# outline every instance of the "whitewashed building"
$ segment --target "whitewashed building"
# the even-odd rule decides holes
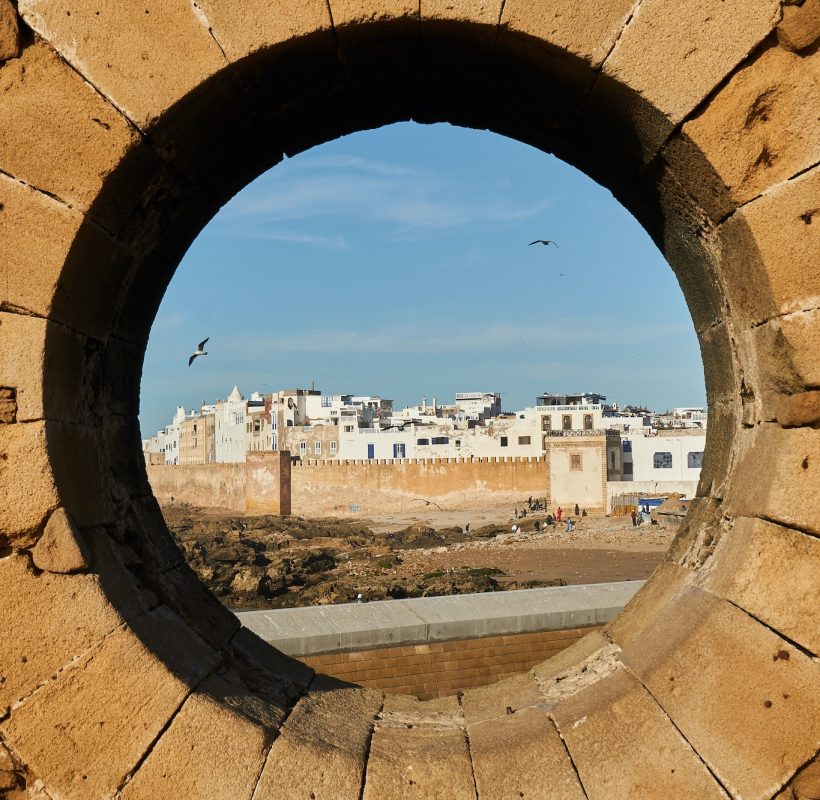
[[[226,400],[218,400],[216,404],[215,417],[215,458],[217,463],[237,463],[245,461],[246,443],[246,400],[237,387],[236,385]]]

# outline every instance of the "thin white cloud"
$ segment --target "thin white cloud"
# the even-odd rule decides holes
[[[298,232],[290,230],[270,229],[263,229],[239,225],[237,226],[219,228],[217,235],[222,237],[291,243],[336,250],[342,250],[348,247],[348,241],[342,235],[329,236]]]
[[[305,220],[331,216],[400,225],[398,233],[417,228],[444,229],[469,224],[502,223],[530,218],[553,206],[552,198],[523,204],[511,195],[507,187],[464,184],[432,171],[414,170],[352,156],[334,156],[313,159],[285,171],[278,178],[275,170],[268,181],[251,185],[226,206],[221,216],[222,224],[251,219],[257,224],[274,224],[286,220]],[[395,236],[396,230],[385,232]]]

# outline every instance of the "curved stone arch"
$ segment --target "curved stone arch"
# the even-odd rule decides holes
[[[0,576],[0,767],[52,797],[463,797],[771,797],[814,757],[820,745],[817,583],[820,576],[818,334],[820,148],[816,4],[782,8],[779,0],[746,0],[554,2],[548,12],[522,0],[486,2],[302,0],[296,10],[279,1],[149,0],[136,4],[20,0],[21,47],[0,69],[0,256],[0,414]],[[223,201],[278,159],[340,134],[404,119],[451,122],[494,130],[559,155],[611,189],[649,231],[675,270],[692,312],[704,356],[711,429],[699,498],[663,566],[615,623],[527,675],[450,700],[423,704],[321,679],[252,638],[197,582],[168,536],[140,462],[136,416],[142,356],[153,316],[181,255]]]

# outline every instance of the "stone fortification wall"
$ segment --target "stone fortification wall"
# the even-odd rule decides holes
[[[156,498],[163,504],[174,502],[181,502],[202,507],[214,507],[244,513],[246,477],[244,464],[177,465],[176,466],[152,465],[147,467],[149,482]]]
[[[369,462],[338,462],[309,460],[301,464],[295,464],[292,471],[293,511],[300,514],[314,513],[338,515],[403,511],[421,508],[417,498],[431,499],[444,508],[474,507],[506,500],[514,501],[522,496],[548,496],[549,486],[547,466],[542,458],[505,458],[376,460]]]

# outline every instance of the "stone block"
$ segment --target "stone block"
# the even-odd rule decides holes
[[[777,34],[778,42],[784,47],[795,52],[799,52],[810,47],[820,39],[820,0],[806,0],[802,4],[786,5],[783,10],[783,17],[777,28]]]
[[[695,587],[686,587],[658,608],[639,638],[620,639],[615,631],[613,637],[623,648],[621,656],[629,669],[641,680],[672,721],[733,797],[771,797],[816,751],[820,728],[820,664],[735,606]]]
[[[113,795],[181,706],[193,687],[217,665],[218,657],[177,618],[166,609],[160,608],[109,635],[100,645],[89,652],[13,712],[0,730],[31,769],[55,794],[80,799]]]
[[[27,312],[61,322],[90,335],[101,336],[110,322],[129,261],[120,247],[95,225],[86,223],[80,212],[5,175],[0,175],[0,307]],[[101,261],[101,253],[105,253],[105,268],[97,270],[94,282],[82,280],[83,271],[76,268],[78,264]]]
[[[136,140],[136,134],[121,115],[44,43],[36,42],[24,49],[20,57],[0,65],[0,88],[3,98],[0,115],[0,165],[5,172],[39,189],[52,193],[68,204],[85,211],[98,194],[105,178]],[[62,19],[73,19],[61,11]]]
[[[228,0],[197,0],[196,5],[202,16],[202,22],[209,27],[228,59],[236,60],[256,51],[267,49],[314,34],[327,38],[328,47],[332,47],[331,23],[327,0],[273,0]]]
[[[314,800],[359,800],[365,772],[367,747],[370,740],[374,718],[381,706],[383,698],[381,693],[357,687],[323,676],[316,676],[307,695],[300,700],[282,728],[270,751],[254,795],[254,800],[286,800],[313,795]]]
[[[22,18],[138,127],[145,129],[167,109],[226,64],[226,60],[208,28],[207,18],[190,3],[179,0],[155,0],[124,6],[116,0],[83,1],[72,4],[71,14],[66,15],[58,0],[20,0],[19,9]]]
[[[59,575],[46,572],[36,574],[25,555],[13,555],[0,560],[0,583],[3,587],[0,597],[0,651],[3,655],[0,671],[0,718],[5,709],[31,694],[37,686],[71,663],[72,659],[83,654],[123,622],[122,617],[110,603],[96,577],[89,575]]]
[[[32,551],[32,559],[37,568],[50,572],[67,574],[87,570],[90,565],[90,554],[79,532],[64,508],[58,508],[49,518],[43,534]]]
[[[645,0],[635,6],[633,15],[604,64],[602,73],[590,97],[590,108],[610,116],[633,139],[625,144],[649,160],[672,132],[771,31],[780,19],[780,0],[698,0],[684,4],[662,0]]]
[[[571,755],[590,800],[620,797],[662,797],[697,800],[708,798],[726,798],[722,789],[646,689],[625,670],[620,669],[558,704],[553,711],[553,717]]]
[[[471,723],[471,716],[465,708],[465,716],[478,796],[484,800],[500,800],[504,798],[525,797],[534,800],[582,800],[586,798],[560,736],[545,710],[536,706],[511,711],[493,719]]]
[[[16,387],[17,422],[25,422],[47,418],[76,422],[81,421],[84,402],[82,387],[88,350],[84,339],[65,328],[38,317],[0,312],[0,385]]]
[[[47,450],[45,425],[42,421],[0,426],[0,497],[4,498],[0,506],[0,546],[29,547],[37,540],[49,515],[60,505]]]
[[[733,526],[723,537],[716,550],[714,562],[702,579],[706,589],[729,600],[772,628],[816,654],[820,653],[820,605],[817,601],[817,591],[820,584],[820,539],[757,519],[745,518],[736,519]]]
[[[250,800],[271,742],[284,716],[282,710],[250,694],[237,678],[229,674],[209,676],[189,697],[122,793],[123,800],[151,800],[162,797],[197,798],[201,800]]]
[[[820,137],[813,114],[818,88],[817,53],[804,58],[772,45],[739,70],[702,111],[683,125],[680,142],[671,149],[668,156],[685,184],[699,200],[698,174],[689,175],[683,163],[675,165],[677,159],[672,153],[685,151],[688,146],[703,154],[725,188],[728,197],[735,206],[748,202],[772,186],[793,176],[816,163],[820,157]]]
[[[245,496],[246,514],[251,515],[270,514],[288,516],[291,512],[291,459],[289,450],[284,451],[257,453],[247,453],[245,464]]]
[[[730,478],[729,471],[737,445],[738,429],[740,422],[741,404],[735,400],[716,402],[709,410],[709,429],[704,454],[704,458],[697,491],[697,496],[710,496],[715,499],[722,500],[729,490],[728,482]]]
[[[820,423],[820,391],[814,390],[791,395],[782,395],[776,407],[776,420],[783,428],[800,427],[818,427]]]
[[[731,512],[738,516],[757,516],[817,534],[820,533],[820,504],[816,501],[820,494],[820,431],[809,428],[784,429],[774,424],[764,424],[749,433],[749,442],[745,447],[732,476],[732,481],[735,488],[727,503]]]
[[[463,711],[467,726],[506,716],[509,708],[516,712],[535,705],[542,699],[532,674],[526,673],[521,675],[517,675],[499,682],[464,692],[461,699]]]
[[[10,0],[0,0],[0,62],[13,58],[18,56],[20,47],[19,34],[19,27],[16,9]]]
[[[719,229],[719,244],[723,255],[720,267],[736,327],[741,328],[758,324],[774,317],[815,307],[820,283],[820,212],[817,207],[820,194],[820,166],[772,189],[737,212]],[[820,132],[817,132],[817,148],[812,157],[820,160]],[[784,142],[794,142],[793,137],[785,135]],[[815,94],[820,94],[820,82],[815,87]],[[802,109],[808,101],[804,98]]]
[[[363,800],[378,800],[388,797],[398,799],[423,797],[432,800],[475,800],[475,788],[463,717],[456,698],[450,697],[424,702],[408,697],[389,697],[373,733],[367,770]]]

